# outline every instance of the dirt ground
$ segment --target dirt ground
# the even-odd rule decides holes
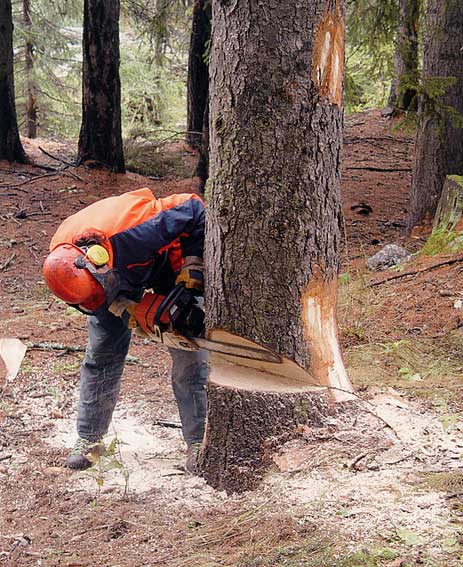
[[[273,455],[273,465],[256,491],[234,496],[215,491],[201,479],[183,472],[184,449],[169,380],[169,359],[162,347],[134,338],[109,439],[114,451],[89,472],[75,474],[61,467],[68,449],[73,443],[78,374],[86,339],[85,318],[51,296],[41,278],[41,267],[52,234],[61,220],[95,200],[147,185],[157,195],[196,190],[196,179],[142,177],[133,173],[122,175],[66,166],[75,149],[63,143],[40,140],[24,142],[27,153],[34,165],[21,166],[0,162],[0,338],[18,337],[29,347],[17,377],[0,386],[0,565],[59,567],[256,567],[405,566],[450,567],[463,565],[463,379],[461,262],[431,267],[450,258],[415,256],[405,267],[378,273],[367,272],[364,260],[390,242],[404,245],[411,253],[419,250],[426,239],[426,230],[410,239],[403,235],[413,155],[413,140],[374,110],[347,118],[343,187],[346,239],[340,283],[339,324],[348,370],[364,403],[361,413],[346,412],[316,428],[301,428],[295,438]],[[170,149],[185,168],[192,167],[195,157],[181,143]],[[43,343],[53,342],[54,349],[46,350]],[[49,158],[39,147],[63,161]]]

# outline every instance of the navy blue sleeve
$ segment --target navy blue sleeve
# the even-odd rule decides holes
[[[119,233],[110,238],[117,264],[126,266],[141,265],[150,261],[157,252],[179,237],[183,256],[196,256],[203,257],[205,221],[204,204],[198,199],[191,198],[178,206],[162,211],[152,218],[141,224]]]

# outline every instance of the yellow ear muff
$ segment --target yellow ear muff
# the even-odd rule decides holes
[[[88,248],[86,256],[89,261],[93,264],[98,267],[102,266],[108,263],[110,258],[109,259],[109,254],[107,250],[103,246],[99,245],[93,245]]]

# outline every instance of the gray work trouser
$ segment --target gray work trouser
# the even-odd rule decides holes
[[[81,367],[80,380],[80,397],[78,406],[77,429],[79,436],[90,441],[95,441],[101,438],[108,430],[119,393],[121,378],[131,338],[131,332],[120,318],[114,316],[108,311],[101,315],[88,317],[88,342],[85,357]],[[183,437],[188,445],[201,442],[203,438],[206,408],[206,393],[205,386],[208,372],[207,355],[204,351],[190,352],[177,349],[169,349],[173,361],[172,384],[181,420]]]

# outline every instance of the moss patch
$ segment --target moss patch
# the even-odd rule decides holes
[[[437,228],[432,231],[420,253],[427,256],[434,256],[440,254],[453,254],[457,253],[463,249],[463,231],[449,230],[441,228]]]
[[[435,491],[454,493],[463,493],[463,470],[456,470],[454,471],[430,474],[425,477],[424,482],[428,487]]]

